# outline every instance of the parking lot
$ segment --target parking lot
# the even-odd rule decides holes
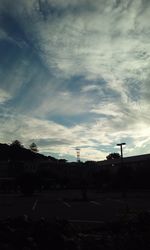
[[[121,197],[121,193],[103,193],[92,191],[88,191],[87,200],[83,200],[81,190],[54,190],[49,192],[37,193],[30,197],[25,197],[20,194],[0,194],[0,219],[6,218],[9,216],[13,217],[20,216],[27,214],[34,219],[39,219],[40,217],[53,218],[67,219],[71,221],[87,221],[91,222],[100,223],[104,221],[112,220],[122,213],[127,209],[143,209],[150,210],[150,192],[142,191],[144,192],[129,192],[126,199]]]

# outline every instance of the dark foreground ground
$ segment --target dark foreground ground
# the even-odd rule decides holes
[[[82,194],[80,190],[59,190],[47,192],[38,193],[31,197],[24,197],[19,194],[0,194],[0,249],[55,249],[114,249],[149,249],[150,245],[150,191],[129,192],[127,198],[122,198],[120,193],[99,193],[92,191],[88,191],[87,200],[83,200]]]

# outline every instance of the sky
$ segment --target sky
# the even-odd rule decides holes
[[[150,33],[150,24],[149,20],[150,6],[150,0],[15,0],[0,0],[0,134],[0,143],[10,143],[14,140],[20,140],[27,149],[32,142],[36,143],[40,153],[58,158],[64,158],[70,161],[76,161],[76,148],[80,148],[80,157],[82,161],[93,160],[97,161],[104,160],[109,153],[120,152],[120,148],[115,145],[124,141],[127,145],[123,148],[124,156],[129,156],[150,153]]]

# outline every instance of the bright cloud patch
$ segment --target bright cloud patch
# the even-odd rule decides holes
[[[5,91],[1,89],[0,90],[0,104],[2,104],[6,102],[7,100],[11,99],[11,98],[10,94]]]

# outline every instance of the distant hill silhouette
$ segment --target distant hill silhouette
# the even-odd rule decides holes
[[[45,156],[39,153],[32,152],[31,150],[26,148],[14,145],[12,145],[4,144],[0,143],[0,161],[9,161],[7,160],[16,161],[23,161],[40,160],[50,160],[55,161],[57,160],[53,157],[49,156]]]

